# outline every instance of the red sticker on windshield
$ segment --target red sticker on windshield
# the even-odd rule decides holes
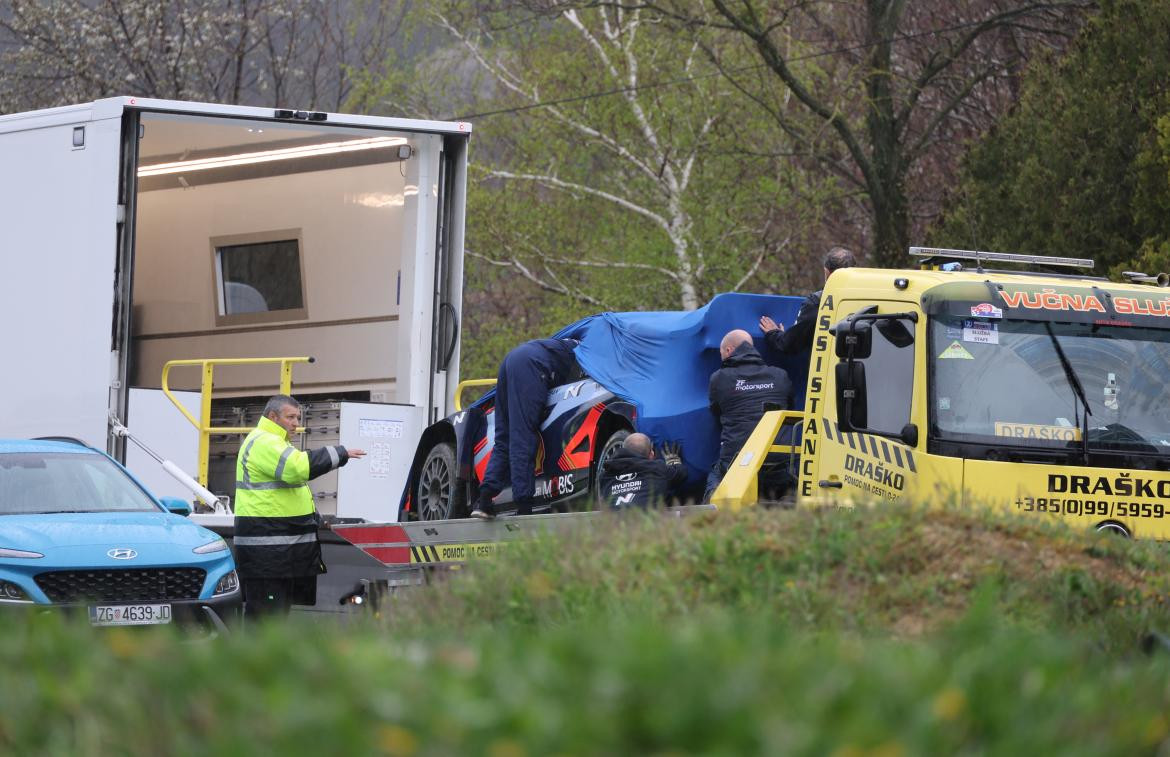
[[[1003,314],[1002,310],[989,303],[982,303],[971,307],[971,315],[975,317],[996,318],[1002,318]]]

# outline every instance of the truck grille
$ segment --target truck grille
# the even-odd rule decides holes
[[[110,602],[146,602],[194,599],[199,597],[205,581],[206,571],[198,568],[173,568],[169,569],[123,569],[56,571],[41,573],[35,579],[38,586],[54,603],[66,603],[91,601]]]

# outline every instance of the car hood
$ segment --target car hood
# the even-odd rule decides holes
[[[73,513],[0,516],[0,547],[39,552],[47,556],[93,551],[98,547],[103,555],[107,549],[120,548],[135,549],[144,559],[165,555],[173,562],[177,551],[188,557],[200,557],[191,553],[191,549],[217,539],[216,534],[177,515],[159,512]],[[214,553],[220,557],[227,552]]]

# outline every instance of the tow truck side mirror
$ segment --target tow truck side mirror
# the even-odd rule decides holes
[[[853,321],[848,318],[831,327],[831,331],[835,336],[835,354],[840,359],[864,360],[870,357],[872,348],[871,321]]]
[[[867,405],[865,371],[864,364],[857,362],[840,362],[835,366],[836,376],[836,401],[838,422],[842,431],[848,432],[867,429]]]

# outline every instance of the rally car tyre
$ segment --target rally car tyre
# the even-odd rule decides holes
[[[600,502],[602,497],[601,484],[604,463],[610,459],[622,445],[632,432],[626,429],[620,429],[613,432],[602,445],[594,463],[592,490],[593,502]]]
[[[419,520],[441,520],[462,517],[466,510],[466,489],[458,480],[454,445],[448,442],[441,442],[434,445],[428,453],[420,469],[416,486],[414,500],[416,507],[415,511]]]

